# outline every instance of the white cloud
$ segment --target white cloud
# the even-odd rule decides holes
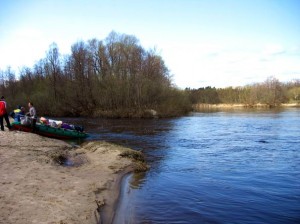
[[[0,49],[1,53],[0,58],[0,68],[5,69],[9,65],[16,71],[23,66],[31,66],[38,60],[44,57],[50,43],[49,39],[43,35],[43,33],[36,29],[24,27],[13,32],[7,34],[0,44]]]
[[[257,82],[261,82],[270,76],[274,76],[283,81],[287,81],[298,77],[300,72],[300,55],[289,55],[287,50],[278,44],[267,45],[260,49],[253,50],[249,49],[231,48],[215,44],[191,44],[181,46],[171,45],[163,50],[163,57],[174,76],[174,80],[177,85],[182,88],[188,87],[197,88],[205,86],[214,86],[218,87],[235,86],[241,86]]]
[[[281,54],[286,52],[286,51],[282,45],[278,44],[267,44],[264,48],[262,53],[266,56],[275,55]]]

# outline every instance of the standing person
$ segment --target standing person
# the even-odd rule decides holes
[[[36,109],[34,107],[32,102],[29,102],[28,104],[29,110],[29,114],[31,119],[31,123],[33,130],[34,131],[35,131],[36,119],[37,121]]]
[[[4,96],[2,96],[0,100],[0,122],[1,130],[4,131],[3,118],[4,117],[8,128],[10,129],[11,127],[7,112],[7,106]]]
[[[29,102],[28,104],[29,110],[29,114],[31,118],[35,118],[36,120],[37,116],[36,113],[36,109],[34,107],[32,102]]]

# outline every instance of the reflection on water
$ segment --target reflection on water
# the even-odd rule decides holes
[[[300,110],[294,109],[289,109],[284,111],[264,110],[258,110],[220,111],[212,113],[196,113],[186,117],[171,119],[136,120],[124,119],[71,119],[70,122],[82,123],[91,134],[89,140],[106,140],[127,146],[144,152],[151,168],[147,173],[125,177],[120,207],[115,219],[115,223],[300,223],[300,134]]]

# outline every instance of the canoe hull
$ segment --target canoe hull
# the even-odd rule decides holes
[[[15,122],[13,123],[12,124],[12,129],[15,130],[26,132],[30,132],[38,134],[44,136],[52,138],[63,139],[72,139],[85,138],[88,136],[87,134],[83,132],[79,132],[74,130],[69,130],[61,128],[56,128],[48,126],[41,124],[36,124],[34,131],[33,128],[30,126],[21,125],[19,122]]]

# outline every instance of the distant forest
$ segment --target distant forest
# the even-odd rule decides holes
[[[10,106],[23,105],[29,101],[33,102],[40,116],[74,116],[117,117],[143,117],[152,116],[155,110],[162,117],[181,115],[191,110],[189,98],[186,92],[175,87],[172,83],[169,71],[161,57],[153,50],[145,50],[140,44],[136,37],[129,35],[112,32],[103,40],[91,39],[86,42],[80,41],[72,45],[70,55],[61,56],[58,46],[54,43],[48,49],[45,58],[39,60],[32,68],[26,67],[22,68],[18,78],[9,67],[4,71],[0,71],[0,94],[5,95]]]
[[[104,117],[152,117],[156,111],[158,116],[165,117],[182,115],[192,110],[192,104],[204,103],[209,104],[217,104],[221,103],[232,104],[238,103],[252,105],[260,103],[275,106],[285,103],[300,103],[300,80],[295,80],[288,83],[281,83],[276,78],[270,77],[264,82],[237,88],[220,88],[208,87],[196,89],[189,89],[181,90],[175,87],[170,76],[169,71],[161,57],[153,50],[145,50],[135,36],[112,32],[103,40],[92,39],[85,42],[80,40],[71,46],[71,54],[62,56],[59,52],[58,46],[54,43],[50,46],[44,58],[40,59],[32,68],[23,67],[17,77],[9,66],[5,71],[0,71],[0,94],[5,96],[11,111],[18,105],[24,106],[29,101],[33,102],[40,116],[81,116]]]
[[[191,104],[197,104],[201,103],[206,104],[243,104],[247,106],[254,106],[258,104],[264,104],[271,107],[279,106],[284,103],[300,103],[300,80],[295,80],[285,83],[279,82],[279,80],[274,77],[269,77],[265,82],[249,85],[242,87],[232,88],[234,87],[220,88],[208,87],[196,89],[185,89],[189,96]]]

